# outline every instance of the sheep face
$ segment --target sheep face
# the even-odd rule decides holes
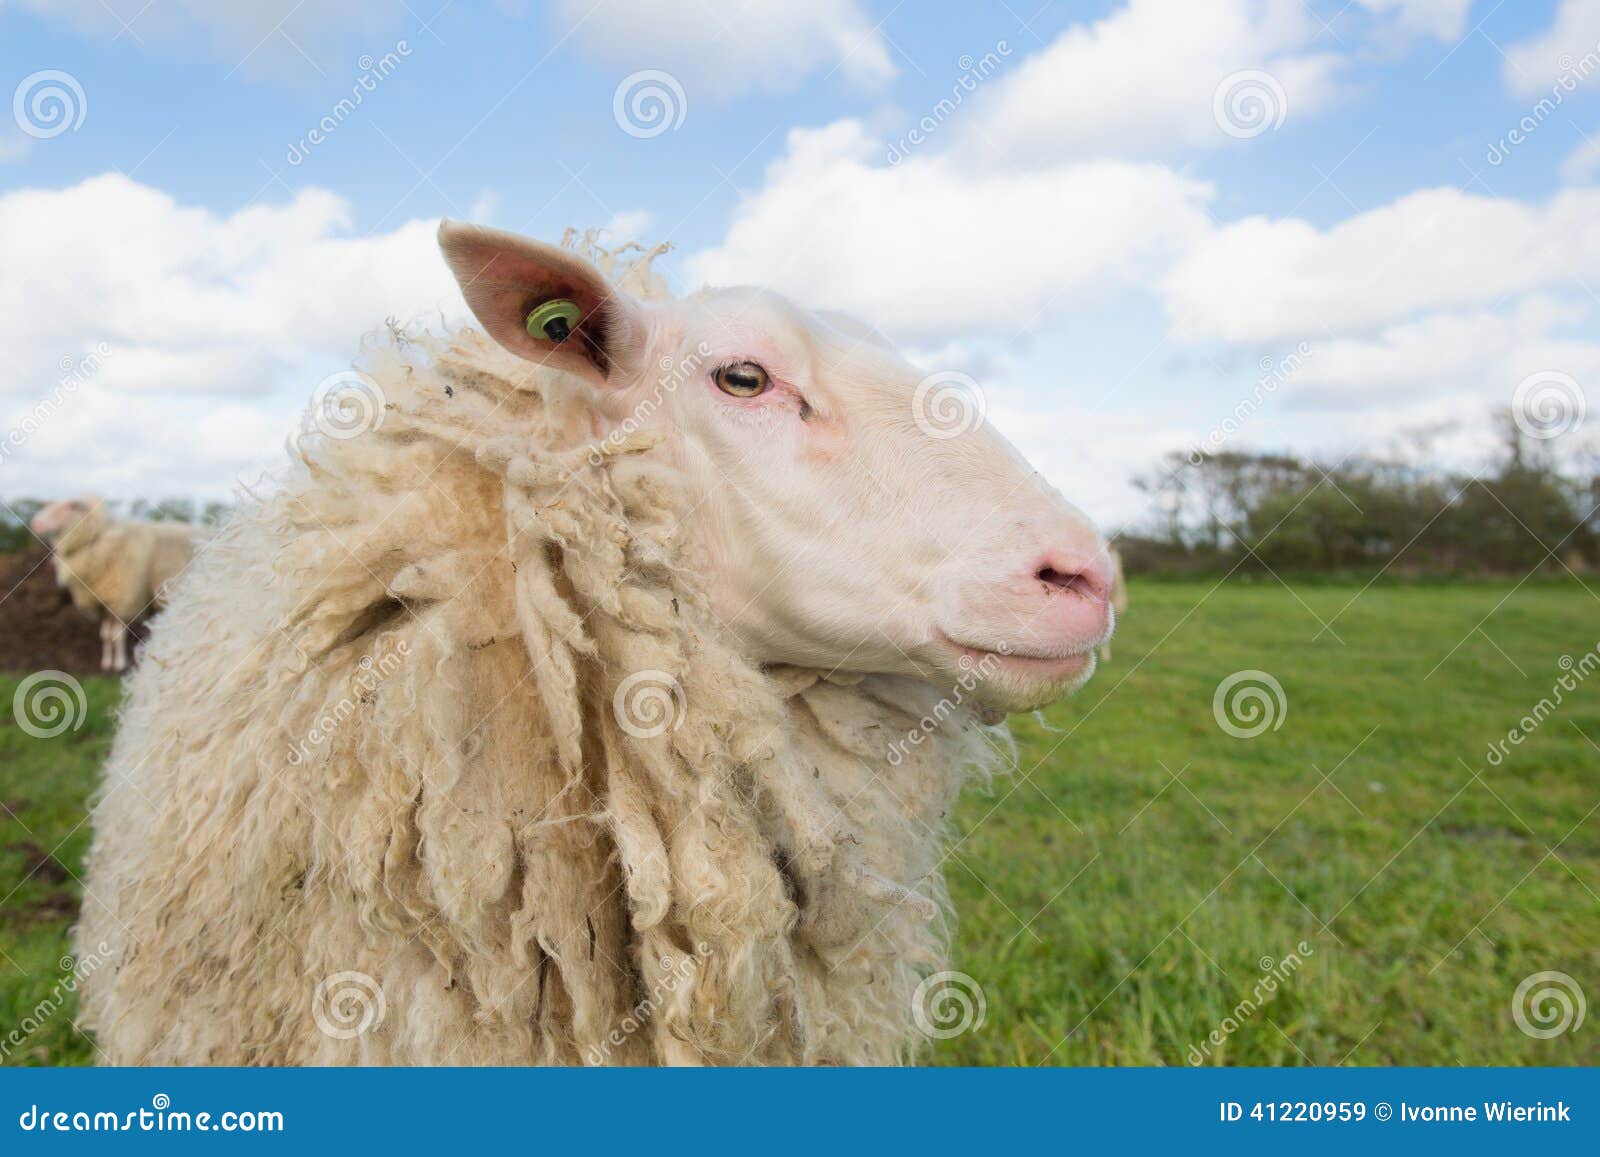
[[[659,425],[689,490],[686,524],[708,561],[711,608],[752,660],[834,670],[896,674],[960,686],[990,706],[1018,710],[1047,702],[1085,682],[1112,627],[1110,565],[1103,539],[1085,517],[1051,488],[983,418],[859,325],[803,311],[772,293],[750,289],[709,290],[681,300],[641,303],[572,253],[499,232],[445,223],[440,243],[477,318],[499,342],[525,358],[574,372],[594,387],[597,408],[612,424]],[[549,300],[573,302],[572,323],[530,333],[527,318]]]
[[[98,500],[85,498],[79,499],[54,501],[41,508],[30,521],[29,527],[36,536],[48,543],[56,543],[71,529],[100,509]]]

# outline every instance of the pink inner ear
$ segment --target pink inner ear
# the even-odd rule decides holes
[[[619,361],[626,362],[629,343],[636,337],[627,317],[633,302],[614,288],[590,264],[571,252],[505,233],[446,221],[440,228],[440,246],[473,313],[488,334],[506,348],[531,361],[601,379],[611,376]],[[529,312],[543,302],[561,297],[576,302],[582,316],[566,341],[559,343],[530,336],[525,326]]]

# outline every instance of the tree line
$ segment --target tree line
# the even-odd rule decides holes
[[[1245,571],[1524,575],[1536,570],[1581,572],[1600,563],[1600,472],[1594,447],[1558,447],[1528,435],[1508,413],[1496,417],[1500,449],[1485,467],[1476,471],[1443,467],[1434,459],[1428,434],[1415,434],[1407,452],[1357,454],[1332,462],[1292,454],[1230,450],[1173,452],[1134,481],[1150,500],[1150,515],[1117,540],[1129,573],[1220,573]]]

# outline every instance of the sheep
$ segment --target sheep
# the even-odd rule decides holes
[[[952,916],[942,871],[957,790],[1006,763],[1005,710],[1036,707],[1082,685],[1112,624],[1101,536],[981,421],[953,437],[930,431],[916,372],[896,355],[764,291],[736,288],[667,295],[651,261],[445,222],[439,241],[481,329],[393,330],[368,338],[337,426],[315,411],[276,490],[246,500],[178,584],[129,686],[95,814],[77,951],[101,962],[81,987],[81,1020],[110,1064],[883,1064],[915,1059],[939,1010]]]
[[[1117,620],[1121,620],[1127,610],[1127,593],[1123,562],[1120,552],[1114,548],[1109,548],[1108,553],[1111,570],[1111,584],[1110,603]],[[1112,656],[1109,637],[1099,650],[1099,657],[1102,662],[1109,662]]]
[[[66,590],[76,608],[99,623],[102,647],[101,670],[123,672],[128,665],[127,640],[129,629],[138,619],[163,605],[165,588],[189,564],[196,547],[195,528],[188,524],[111,519],[102,501],[92,497],[48,503],[29,522],[33,533],[51,546],[58,585]]]

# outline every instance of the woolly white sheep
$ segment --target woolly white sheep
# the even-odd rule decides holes
[[[436,337],[393,332],[372,341],[349,390],[298,443],[282,489],[241,509],[181,580],[132,679],[98,807],[77,951],[100,962],[83,984],[83,1018],[111,1063],[884,1063],[913,1058],[929,1021],[927,978],[947,966],[946,824],[959,784],[1003,753],[1002,711],[1045,703],[1084,682],[1111,627],[1103,540],[957,395],[937,398],[884,343],[751,288],[663,297],[649,257],[621,263],[496,232],[445,223],[441,246],[483,328]]]
[[[121,672],[127,667],[127,630],[140,618],[163,605],[166,585],[187,567],[195,552],[195,528],[188,524],[112,519],[99,499],[86,498],[49,503],[31,519],[31,531],[51,545],[57,581],[80,611],[99,622],[102,647],[101,670]]]

